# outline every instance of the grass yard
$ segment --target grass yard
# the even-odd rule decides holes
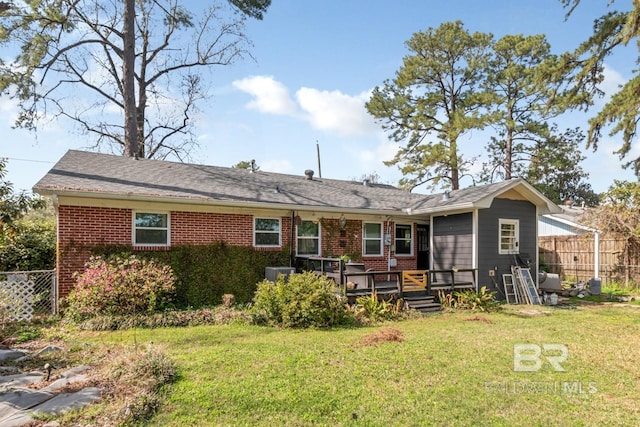
[[[239,325],[91,333],[78,338],[96,344],[142,344],[151,341],[177,363],[179,379],[166,390],[165,402],[150,424],[161,426],[276,425],[299,426],[313,425],[406,426],[442,425],[551,426],[640,425],[640,308],[631,305],[594,305],[569,309],[524,306],[510,307],[500,313],[447,313],[366,328],[323,330],[279,330],[271,328]],[[514,344],[565,344],[569,352],[561,373],[546,362],[538,372],[515,372],[514,367]],[[549,357],[559,353],[542,352]]]

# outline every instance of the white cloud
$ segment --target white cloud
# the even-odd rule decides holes
[[[289,92],[285,85],[277,81],[271,76],[254,76],[232,82],[234,87],[253,96],[253,100],[246,104],[247,108],[252,109],[265,113],[297,117],[306,121],[314,128],[344,136],[363,135],[370,134],[378,129],[373,120],[368,114],[364,105],[370,96],[370,92],[366,92],[353,96],[345,94],[337,90],[331,91],[323,91],[312,88],[302,87],[295,93],[295,101],[290,97]]]
[[[341,135],[362,135],[372,132],[375,128],[374,120],[367,113],[364,105],[368,97],[368,93],[355,96],[350,96],[338,91],[320,91],[316,89],[302,87],[297,91],[296,97],[301,107],[307,114],[308,121],[317,129],[328,131],[333,131]]]
[[[288,89],[281,83],[275,80],[270,76],[253,76],[241,80],[237,80],[232,83],[234,87],[255,97],[254,100],[246,104],[247,108],[256,110],[265,113],[284,115],[295,115],[297,110],[296,105],[290,97]]]
[[[596,103],[603,105],[610,100],[611,96],[619,91],[621,86],[625,84],[627,80],[623,75],[605,63],[603,72],[604,78],[603,82],[598,87],[605,93],[604,98],[596,99]]]
[[[6,123],[9,127],[13,125],[17,117],[18,113],[18,106],[16,101],[8,98],[4,98],[0,97],[0,113],[3,119],[2,121]]]

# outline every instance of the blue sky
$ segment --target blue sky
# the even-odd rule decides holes
[[[368,114],[364,106],[371,90],[393,76],[407,52],[404,43],[415,33],[448,21],[461,20],[469,31],[492,32],[497,39],[506,34],[546,34],[554,53],[571,50],[591,34],[593,20],[607,11],[608,0],[585,0],[566,22],[560,0],[450,0],[446,2],[426,0],[274,0],[263,21],[248,21],[247,33],[254,45],[251,51],[255,59],[216,69],[212,73],[211,92],[213,97],[203,103],[196,124],[199,147],[192,155],[194,163],[228,166],[254,158],[262,170],[302,175],[305,169],[319,170],[315,144],[320,146],[322,177],[351,180],[375,172],[384,183],[396,184],[401,175],[397,168],[385,166],[382,161],[392,158],[397,149]],[[31,188],[68,149],[83,149],[93,144],[84,136],[78,135],[71,123],[52,123],[36,135],[11,128],[16,111],[14,102],[0,97],[0,132],[5,136],[0,147],[0,156],[8,158],[8,178],[18,190]],[[620,161],[613,151],[621,145],[619,137],[604,137],[596,153],[581,147],[588,158],[581,166],[590,174],[590,182],[595,191],[604,191],[617,179],[635,179],[630,170],[622,170]],[[609,93],[630,77],[637,53],[633,46],[607,60],[607,77],[603,89]],[[466,155],[481,153],[486,137],[476,131],[462,137],[460,147]],[[580,126],[585,129],[588,115],[574,112],[556,120],[561,128]],[[630,1],[617,0],[614,6],[629,9]],[[636,143],[630,158],[640,155],[640,144]],[[201,10],[200,2],[190,1],[193,11]],[[461,186],[471,185],[470,181],[462,180]]]

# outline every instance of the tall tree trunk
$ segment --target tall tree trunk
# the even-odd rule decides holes
[[[452,190],[459,190],[459,168],[457,152],[457,135],[450,143],[450,152],[449,157],[450,155],[451,175],[451,180]]]
[[[124,124],[124,155],[130,157],[137,156],[139,150],[136,115],[135,88],[135,0],[125,0],[123,42],[123,74],[122,78],[124,113],[125,117]]]
[[[505,158],[504,162],[505,174],[505,180],[510,180],[512,177],[513,150],[513,129],[509,128],[506,135]]]

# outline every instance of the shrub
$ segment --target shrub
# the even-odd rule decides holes
[[[192,310],[168,310],[143,316],[137,315],[101,315],[76,323],[80,329],[98,331],[121,330],[133,328],[187,327],[188,326],[217,325],[237,323],[238,324],[249,324],[252,320],[251,316],[244,310],[219,306],[218,307]]]
[[[288,280],[281,274],[275,282],[265,280],[258,283],[252,310],[255,322],[285,327],[296,328],[318,327],[323,328],[345,323],[350,319],[344,298],[335,292],[335,285],[333,281],[324,276],[319,276],[310,271],[302,273],[289,275]]]
[[[403,301],[398,299],[393,302],[379,299],[377,294],[375,292],[368,296],[361,296],[356,299],[356,304],[353,309],[357,320],[361,321],[365,321],[377,322],[387,320],[393,320],[401,317],[403,309]]]
[[[467,310],[488,312],[497,310],[501,307],[499,303],[495,298],[495,292],[489,292],[484,285],[478,292],[471,290],[459,291],[452,293],[439,292],[439,300],[443,308]]]
[[[175,286],[176,290],[174,303],[177,308],[193,308],[210,307],[220,304],[223,294],[233,294],[237,304],[245,304],[251,302],[256,290],[256,284],[265,278],[265,267],[289,265],[289,251],[287,246],[277,251],[265,251],[245,246],[232,245],[222,242],[214,242],[209,244],[197,245],[173,245],[168,251],[144,251],[136,250],[135,254],[140,258],[149,259],[171,266],[176,279]],[[120,254],[131,254],[132,248],[128,245],[105,245],[90,248],[93,255],[106,256]],[[78,249],[74,246],[67,249]]]
[[[66,315],[77,321],[100,315],[118,315],[142,313],[152,313],[166,307],[170,301],[174,288],[174,276],[170,267],[162,265],[150,260],[141,260],[133,256],[125,257],[115,256],[107,260],[100,257],[92,257],[85,266],[85,270],[80,274],[76,274],[76,286],[66,299],[67,307],[65,311]]]

